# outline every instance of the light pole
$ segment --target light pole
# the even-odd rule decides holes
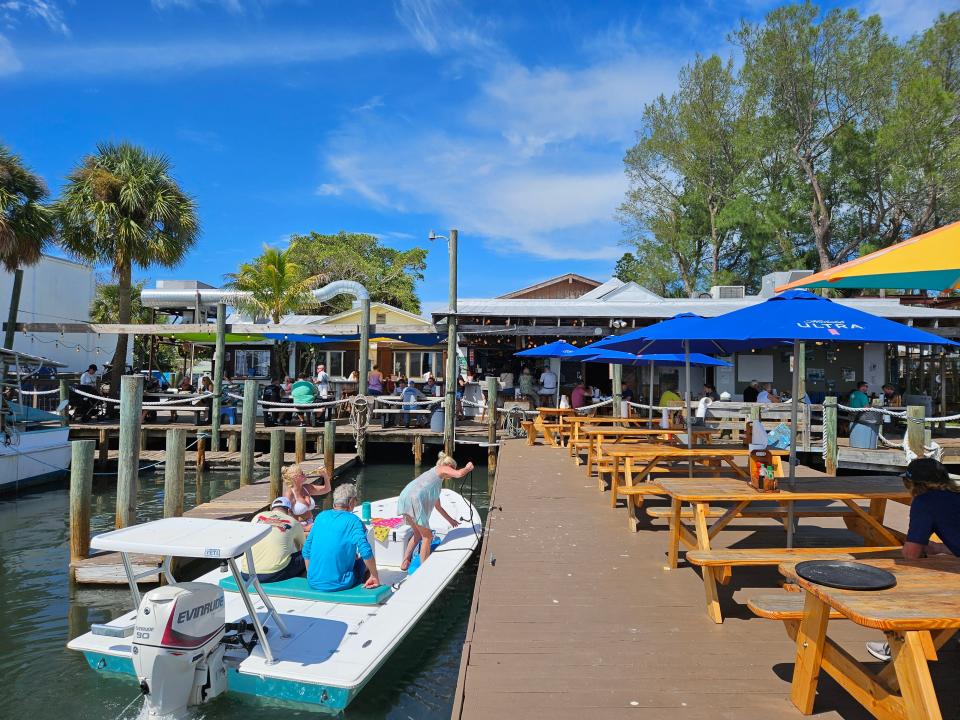
[[[457,325],[456,321],[457,305],[457,245],[458,233],[457,229],[451,229],[448,237],[438,235],[431,231],[428,237],[430,241],[444,239],[448,240],[449,268],[449,286],[447,324],[448,337],[447,342],[447,360],[445,372],[444,431],[444,452],[449,455],[454,454],[455,444],[456,394],[458,370],[456,352],[456,339]]]

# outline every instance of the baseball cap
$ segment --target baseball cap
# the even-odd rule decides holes
[[[282,496],[275,499],[271,504],[271,508],[282,507],[288,509],[292,509],[292,504],[288,498]]]

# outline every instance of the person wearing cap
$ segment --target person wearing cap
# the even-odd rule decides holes
[[[902,476],[904,484],[913,497],[910,505],[908,530],[902,550],[903,557],[908,560],[914,560],[931,555],[940,554],[960,556],[960,484],[953,480],[944,465],[932,458],[918,458],[911,461]],[[867,642],[868,653],[881,660],[888,661],[892,658],[889,644],[883,641]],[[934,533],[942,542],[931,542]]]
[[[258,580],[262,583],[275,582],[304,575],[306,571],[302,550],[305,543],[305,535],[302,525],[293,517],[291,501],[286,497],[280,496],[273,501],[269,510],[258,513],[251,519],[251,524],[270,525],[270,533],[252,547],[252,554]],[[248,570],[245,557],[240,564],[244,580],[248,579]]]

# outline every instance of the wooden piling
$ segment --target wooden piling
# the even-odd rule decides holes
[[[59,382],[59,391],[60,405],[63,406],[60,412],[61,418],[61,425],[65,427],[68,423],[69,384],[67,380],[61,379]],[[63,404],[65,400],[67,404]]]
[[[299,427],[295,429],[295,463],[301,463],[305,460],[306,454],[306,445],[307,439],[305,427]]]
[[[94,448],[95,444],[93,440],[79,440],[71,442],[71,464],[69,502],[70,544],[70,562],[86,558],[89,554],[91,501],[94,457]]]
[[[109,459],[109,433],[108,429],[104,428],[99,431],[97,448],[98,452],[98,464],[102,466],[106,465]]]
[[[258,384],[256,380],[248,379],[244,383],[241,431],[240,464],[240,486],[252,484],[254,477],[254,466],[255,444],[257,401]]]
[[[232,432],[227,435],[227,448],[228,452],[234,453],[238,452],[239,448],[239,441],[240,435],[235,432]]]
[[[226,304],[219,301],[217,305],[216,328],[216,336],[213,373],[214,394],[211,400],[211,448],[215,451],[221,450],[221,406],[223,383],[222,383],[225,360],[226,314]]]
[[[823,436],[825,472],[829,475],[836,476],[837,472],[838,451],[837,436],[837,396],[828,396],[824,399],[823,410]]]
[[[203,434],[199,434],[197,437],[196,446],[196,471],[199,476],[204,471],[206,464],[206,459],[205,455],[206,451],[206,442],[207,436]]]
[[[324,424],[323,443],[323,449],[324,467],[328,482],[332,482],[335,469],[336,435],[336,424],[334,420],[329,420]]]
[[[488,445],[487,449],[488,461],[488,472],[492,473],[495,472],[497,459],[497,406],[498,382],[496,377],[492,376],[487,376],[487,411]]]
[[[144,377],[141,375],[121,377],[118,465],[115,527],[119,529],[134,524],[137,499],[140,449],[142,396]]]
[[[925,425],[922,420],[925,416],[925,408],[921,406],[909,406],[906,408],[907,422],[906,429],[908,445],[911,451],[916,457],[921,458],[925,456],[924,445],[924,437]]]
[[[412,451],[414,458],[415,466],[418,467],[422,465],[423,449],[423,439],[421,434],[414,437],[412,447]]]
[[[164,517],[178,517],[183,514],[184,506],[185,459],[186,445],[186,430],[182,428],[171,428],[166,431],[166,438],[164,458],[165,473],[164,480]]]
[[[285,430],[282,428],[272,428],[270,431],[270,464],[269,468],[270,486],[270,499],[278,498],[283,492],[282,473],[284,460],[285,442]]]

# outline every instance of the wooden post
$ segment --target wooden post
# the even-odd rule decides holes
[[[239,443],[240,435],[235,432],[230,432],[227,436],[227,451],[233,453],[238,452],[239,448]]]
[[[306,427],[297,427],[295,430],[295,462],[300,463],[304,462],[306,455]]]
[[[137,499],[140,448],[142,395],[144,379],[142,375],[121,377],[117,489],[115,527],[120,529],[135,523],[135,514]]]
[[[217,307],[216,330],[216,338],[213,374],[214,394],[212,399],[211,416],[211,448],[218,452],[221,448],[220,416],[221,412],[222,382],[224,371],[225,353],[226,317],[226,303],[218,302]]]
[[[909,406],[906,408],[907,420],[907,429],[906,427],[908,445],[911,451],[919,458],[924,457],[924,435],[925,425],[922,420],[925,416],[925,408],[921,406]]]
[[[447,358],[444,382],[445,399],[444,404],[444,451],[449,455],[453,455],[455,451],[456,390],[459,373],[457,354],[457,263],[458,233],[457,229],[451,229],[448,238],[449,264],[449,283],[447,325]]]
[[[256,380],[248,379],[244,383],[241,432],[240,481],[241,486],[252,484],[254,477],[254,462],[258,384]]]
[[[164,517],[178,517],[183,514],[184,496],[185,462],[186,430],[182,428],[171,428],[166,431],[165,453],[164,500]]]
[[[827,396],[824,401],[823,418],[823,442],[825,450],[824,462],[825,466],[825,472],[829,475],[836,476],[837,472],[838,453],[837,432],[838,434],[837,396]]]
[[[422,464],[423,448],[423,440],[422,435],[415,435],[413,442],[412,450],[414,457],[415,466],[418,467]]]
[[[67,380],[61,379],[59,382],[59,392],[60,404],[63,404],[66,400],[69,404],[69,385]],[[61,425],[65,427],[68,425],[68,406],[66,404],[60,412],[61,418]]]
[[[324,466],[327,477],[332,487],[332,482],[335,470],[336,428],[336,422],[332,420],[328,420],[324,425],[323,442],[323,450]]]
[[[371,302],[369,297],[360,300],[361,317],[360,328],[358,370],[358,393],[361,395],[366,395],[368,390],[368,380],[370,321]]]
[[[71,464],[69,502],[70,532],[70,558],[71,563],[88,557],[90,542],[90,522],[94,451],[94,440],[78,440],[71,442]]]
[[[206,454],[206,435],[202,434],[197,435],[196,450],[196,471],[198,475],[202,473],[206,464],[205,452]]]
[[[105,427],[99,430],[98,449],[98,462],[101,466],[106,465],[109,459],[109,431]]]
[[[497,377],[491,376],[487,376],[487,420],[488,436],[487,441],[488,445],[487,449],[488,459],[488,472],[494,472],[496,468],[497,456],[497,405],[498,383]]]
[[[284,461],[285,439],[285,430],[282,428],[272,428],[270,431],[270,500],[274,499],[280,496],[283,490],[282,483],[282,472]]]
[[[618,418],[622,416],[622,366],[618,364],[612,364],[612,397],[613,399],[612,416]]]

